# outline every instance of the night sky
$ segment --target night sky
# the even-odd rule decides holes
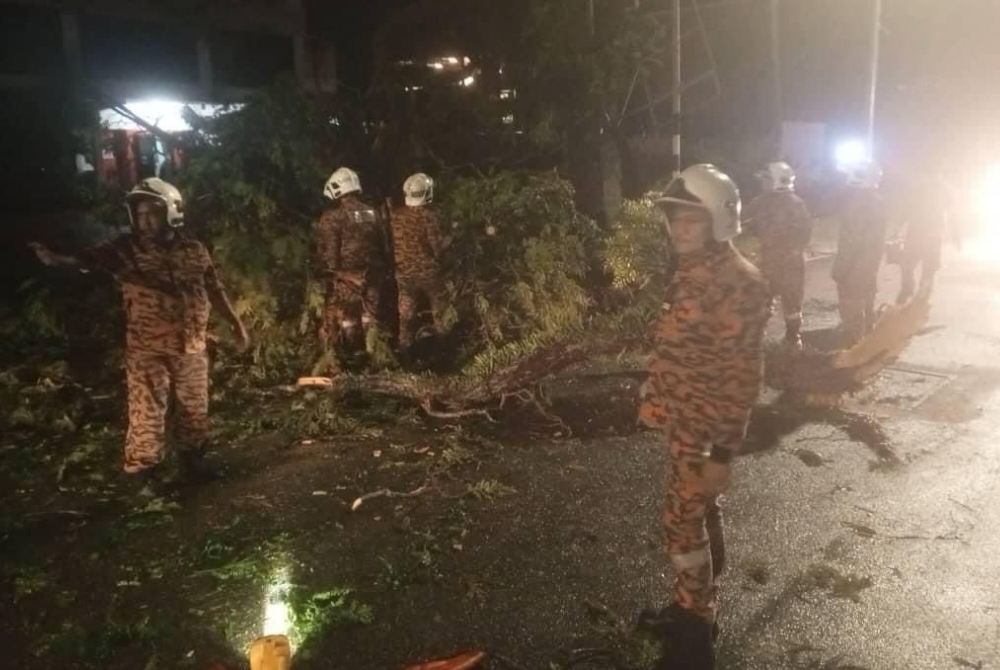
[[[996,133],[995,121],[1000,111],[1000,93],[994,83],[1000,64],[1000,2],[989,0],[884,0],[879,117],[882,125],[955,127],[961,133]],[[863,127],[867,108],[869,43],[873,0],[781,0],[782,99],[786,118],[825,121],[839,127]],[[726,96],[719,104],[759,113],[754,107],[772,104],[769,0],[699,0],[719,65]],[[366,73],[366,47],[374,30],[393,9],[410,4],[413,0],[370,0],[364,3],[312,2],[313,28],[331,35],[338,44],[342,76],[349,85],[360,86]],[[643,0],[669,7],[668,0]],[[465,5],[474,8],[477,0],[471,0]],[[596,0],[600,3],[627,0]]]

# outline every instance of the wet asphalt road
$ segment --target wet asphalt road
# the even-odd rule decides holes
[[[720,670],[1000,670],[1000,382],[1000,254],[993,260],[973,243],[964,257],[951,252],[935,293],[929,333],[914,341],[895,365],[847,404],[853,411],[876,414],[900,463],[889,467],[872,451],[829,423],[804,424],[777,445],[739,459],[726,504],[729,564],[721,596]],[[396,501],[372,501],[360,515],[346,511],[358,485],[336,460],[311,462],[307,475],[283,484],[281,503],[318,506],[312,491],[343,481],[350,484],[338,512],[304,535],[319,542],[303,557],[318,583],[358,585],[377,613],[371,626],[337,628],[318,646],[313,659],[296,658],[297,668],[389,670],[474,647],[489,652],[488,670],[607,670],[634,666],[603,658],[575,664],[573,650],[609,647],[587,614],[587,603],[604,605],[628,627],[642,607],[666,601],[671,583],[658,524],[664,452],[658,434],[623,431],[619,435],[566,440],[520,439],[478,450],[470,477],[510,483],[517,493],[492,500],[459,502],[431,497],[413,502],[416,529],[436,533],[444,549],[434,555],[436,578],[397,589],[371,588],[383,555],[404,566],[408,535],[390,527],[390,520],[407,515]],[[823,330],[838,322],[828,259],[810,263],[806,328]],[[599,399],[592,416],[633,404],[636,380],[617,379],[610,392],[584,382],[575,388]],[[891,301],[898,285],[896,268],[883,268],[880,300]],[[448,541],[448,525],[463,526],[460,547]],[[158,667],[193,667],[168,661]],[[210,494],[225,499],[229,489]]]
[[[770,448],[738,459],[726,504],[729,564],[722,589],[719,670],[933,670],[1000,667],[1000,305],[1000,261],[952,255],[938,280],[929,332],[911,344],[898,362],[847,404],[854,411],[876,414],[900,463],[886,466],[870,448],[828,423],[805,424]],[[461,570],[486,586],[481,601],[452,608],[440,603],[435,618],[415,616],[430,603],[401,603],[396,615],[363,634],[370,642],[357,650],[363,660],[343,667],[388,668],[405,658],[425,658],[464,648],[483,648],[492,655],[488,668],[603,670],[628,666],[602,659],[576,663],[571,651],[604,645],[586,614],[586,602],[600,602],[630,626],[642,607],[667,601],[671,581],[658,523],[662,488],[663,451],[658,434],[645,433],[508,446],[499,479],[516,482],[519,494],[493,506],[468,540]],[[809,263],[808,329],[822,329],[837,324],[834,287],[829,278],[829,258]],[[898,287],[898,268],[886,267],[881,276],[880,301],[891,302]],[[592,389],[607,405],[615,395]]]
[[[723,590],[723,624],[727,632],[720,648],[720,669],[891,669],[1000,668],[1000,392],[1000,262],[976,253],[962,257],[952,252],[935,291],[930,325],[936,329],[915,341],[872,387],[849,401],[850,408],[877,414],[903,464],[892,468],[877,467],[873,453],[829,425],[807,425],[783,439],[778,448],[740,460],[727,505],[732,566]],[[836,323],[833,286],[828,277],[828,261],[811,263],[809,329]],[[881,271],[880,300],[890,301],[899,282],[895,266]]]
[[[719,670],[927,670],[1000,668],[1000,319],[1000,260],[975,260],[953,254],[938,280],[929,332],[911,344],[898,362],[847,404],[850,410],[876,414],[900,463],[888,466],[869,448],[828,423],[805,424],[770,448],[739,459],[726,504],[729,564],[722,589]],[[452,608],[439,602],[435,618],[415,616],[430,603],[401,603],[396,615],[354,639],[363,660],[342,667],[389,668],[405,658],[425,658],[464,648],[485,648],[492,657],[487,667],[520,670],[604,670],[629,666],[605,659],[576,663],[572,651],[605,645],[585,613],[588,601],[605,605],[629,627],[642,607],[667,601],[671,582],[658,522],[662,490],[663,451],[658,434],[650,433],[510,445],[502,458],[501,480],[516,482],[520,494],[493,506],[469,539],[461,570],[486,586],[481,601]],[[808,329],[823,329],[838,323],[828,258],[809,264]],[[898,287],[898,268],[888,267],[881,272],[880,301],[891,302]],[[590,388],[607,404],[615,396]]]

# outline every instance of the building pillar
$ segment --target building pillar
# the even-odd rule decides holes
[[[296,80],[307,90],[314,90],[316,87],[316,83],[307,42],[305,35],[300,34],[293,36],[294,60],[294,65]]]
[[[65,11],[60,14],[61,24],[61,31],[63,46],[63,53],[71,79],[78,81],[84,76],[84,64],[81,40],[77,15],[72,12]]]
[[[197,43],[198,73],[198,81],[204,100],[213,100],[214,81],[212,59],[210,46],[206,37],[203,36],[198,38]]]

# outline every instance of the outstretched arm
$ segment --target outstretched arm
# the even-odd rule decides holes
[[[32,242],[27,245],[34,251],[40,262],[47,266],[53,267],[84,268],[80,260],[75,256],[64,255],[53,252],[44,245],[37,242]]]
[[[98,244],[84,249],[73,255],[64,255],[53,252],[41,243],[33,242],[28,245],[35,253],[41,262],[47,266],[71,268],[86,271],[102,271],[118,277],[128,266],[126,249],[127,243],[124,238],[119,238],[102,242]]]

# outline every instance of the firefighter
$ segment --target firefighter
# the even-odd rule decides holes
[[[214,473],[204,462],[208,438],[208,399],[209,369],[206,351],[206,335],[211,307],[215,307],[236,331],[242,352],[250,346],[249,334],[234,310],[205,246],[183,233],[183,198],[176,187],[158,178],[148,178],[131,190],[126,199],[132,232],[80,252],[75,256],[61,256],[36,243],[31,244],[39,259],[46,265],[103,271],[113,276],[122,289],[126,315],[126,368],[128,399],[128,423],[123,468],[137,484],[172,480],[168,470],[159,468],[166,454],[165,436],[168,410],[172,418],[182,476],[198,479]]]
[[[328,354],[321,360],[328,366],[326,370],[313,369],[316,374],[324,372],[335,374],[340,371],[336,356],[338,344],[357,349],[358,339],[363,339],[365,349],[371,353],[372,344],[377,336],[377,321],[381,284],[386,274],[391,271],[391,256],[390,239],[383,214],[361,199],[362,187],[358,175],[351,169],[341,167],[332,174],[325,184],[323,194],[331,202],[316,223],[317,249],[325,285],[325,297],[320,339]]]
[[[831,273],[837,286],[839,308],[844,336],[848,346],[855,344],[874,327],[877,278],[885,248],[887,219],[884,203],[878,190],[882,175],[881,169],[873,163],[865,162],[848,171],[845,206],[841,216],[837,255]]]
[[[396,281],[398,286],[399,348],[405,353],[413,343],[418,323],[418,302],[424,298],[429,304],[433,324],[436,329],[447,298],[444,283],[441,277],[439,259],[446,242],[434,212],[429,206],[434,196],[434,182],[427,174],[418,173],[408,177],[403,186],[406,206],[394,208],[391,218]]]
[[[648,426],[667,430],[668,464],[663,518],[667,551],[676,573],[675,602],[658,611],[645,611],[640,619],[640,627],[664,635],[664,654],[658,670],[701,670],[714,668],[717,580],[726,563],[719,498],[728,485],[733,458],[738,454],[762,378],[763,333],[771,311],[771,297],[764,276],[733,247],[731,240],[740,233],[740,194],[732,179],[712,165],[696,165],[680,173],[658,202],[666,214],[670,244],[676,256],[676,269],[669,281],[663,311],[655,327],[654,346],[641,396],[640,421]]]
[[[901,288],[896,300],[897,304],[904,304],[915,294],[928,299],[933,289],[935,277],[941,266],[942,250],[947,232],[951,233],[956,244],[961,244],[956,226],[950,225],[949,214],[944,204],[946,198],[942,197],[943,182],[925,185],[919,184],[907,200],[901,249],[898,257],[901,274]],[[916,269],[920,266],[920,277],[919,286],[916,280]]]
[[[760,175],[765,192],[750,203],[746,217],[752,226],[760,242],[761,269],[770,286],[771,292],[780,299],[785,322],[785,341],[792,349],[802,349],[801,336],[805,282],[805,252],[812,234],[812,220],[804,201],[794,193],[796,176],[792,168],[785,162],[772,162]]]

